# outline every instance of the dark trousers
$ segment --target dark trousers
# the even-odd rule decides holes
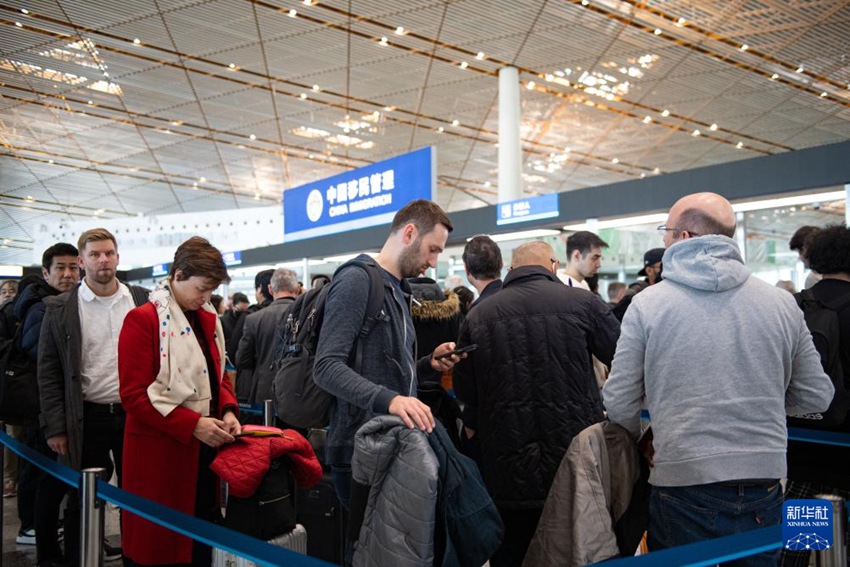
[[[125,416],[122,410],[117,413],[109,413],[108,406],[84,402],[83,435],[81,462],[81,469],[101,467],[105,469],[102,479],[108,482],[114,470],[117,475],[118,485],[121,486],[123,444]],[[65,537],[66,559],[74,563],[79,561],[80,521],[80,497],[75,490],[69,494],[65,517]]]
[[[512,509],[497,507],[504,525],[504,536],[500,547],[490,559],[490,566],[495,567],[512,567],[521,565],[537,527],[543,508],[523,509]]]
[[[68,486],[50,474],[27,462],[32,470],[32,477],[30,481],[33,486],[31,499],[29,503],[29,512],[33,522],[27,525],[35,528],[37,536],[36,540],[37,558],[38,562],[49,560],[62,561],[62,552],[58,542],[57,532],[60,507],[63,499],[68,490]],[[28,447],[53,460],[57,460],[57,454],[50,449],[40,428],[28,427],[24,429],[24,441]],[[19,507],[23,503],[19,498]],[[19,512],[20,518],[25,517]],[[22,522],[22,528],[26,525]],[[25,474],[22,469],[21,474]]]
[[[41,470],[27,459],[19,458],[17,484],[18,482],[17,508],[21,532],[35,527],[35,503],[38,480],[41,474]],[[33,432],[37,432],[38,428],[23,427],[21,441],[28,447],[38,450],[33,439]]]

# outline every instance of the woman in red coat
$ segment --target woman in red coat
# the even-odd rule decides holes
[[[130,312],[124,320],[118,347],[120,395],[126,414],[123,489],[189,514],[212,521],[219,519],[218,480],[209,468],[219,445],[232,442],[241,429],[237,417],[237,405],[232,386],[224,373],[224,340],[220,322],[209,301],[213,290],[229,279],[221,253],[202,237],[192,237],[178,247],[168,277],[151,293],[150,302]],[[122,512],[122,540],[125,565],[211,565],[211,548],[130,513]]]

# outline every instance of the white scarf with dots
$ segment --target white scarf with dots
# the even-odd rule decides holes
[[[147,392],[152,404],[163,416],[168,416],[178,405],[209,417],[211,395],[207,361],[196,337],[185,315],[172,294],[170,286],[170,279],[166,278],[159,282],[156,289],[150,294],[150,301],[155,306],[159,322],[158,326],[160,369],[154,382],[148,387]],[[216,317],[215,343],[218,349],[220,368],[224,367],[224,340],[220,320]],[[215,314],[214,309],[210,303],[205,303],[201,309]]]

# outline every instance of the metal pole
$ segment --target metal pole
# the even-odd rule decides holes
[[[106,469],[102,468],[89,468],[82,471],[80,486],[81,510],[81,521],[80,544],[81,554],[80,567],[102,567],[103,561],[102,547],[104,538],[103,519],[104,505],[103,501],[97,498],[96,483],[99,477]]]
[[[274,426],[274,415],[273,400],[264,400],[263,405],[263,424],[266,426]]]
[[[521,112],[519,74],[517,67],[505,67],[499,70],[499,97],[498,101],[499,115],[499,129],[498,138],[499,142],[498,157],[498,201],[505,202],[522,198],[522,155],[520,133],[520,120]]]
[[[816,551],[815,556],[815,563],[817,567],[846,567],[847,563],[847,549],[845,543],[846,520],[845,501],[841,496],[825,494],[815,496],[815,498],[827,500],[833,505],[833,541],[832,545],[828,550]]]

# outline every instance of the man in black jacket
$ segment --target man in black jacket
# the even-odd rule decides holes
[[[470,312],[461,329],[458,347],[476,343],[479,347],[454,368],[454,388],[460,400],[479,409],[477,436],[480,441],[480,465],[483,477],[505,523],[505,536],[501,547],[491,560],[493,567],[520,564],[532,537],[557,468],[574,435],[603,418],[603,408],[591,361],[591,354],[610,365],[619,334],[619,325],[606,304],[586,290],[563,285],[556,276],[558,263],[549,244],[536,240],[514,250],[511,270],[506,277],[501,291]]]
[[[40,567],[61,563],[63,559],[57,536],[58,517],[62,499],[67,491],[67,485],[26,461],[21,460],[22,466],[19,474],[21,490],[18,505],[21,522],[17,542],[27,541],[31,535],[37,547],[37,562]],[[45,299],[68,291],[80,282],[77,248],[67,243],[58,243],[45,250],[42,257],[42,271],[43,279],[35,282],[24,289],[15,303],[15,316],[21,321],[22,329],[20,348],[26,352],[34,368],[37,360],[40,331],[45,312]],[[58,455],[49,448],[38,424],[39,415],[33,415],[34,426],[24,428],[24,441],[26,445],[55,461]]]

